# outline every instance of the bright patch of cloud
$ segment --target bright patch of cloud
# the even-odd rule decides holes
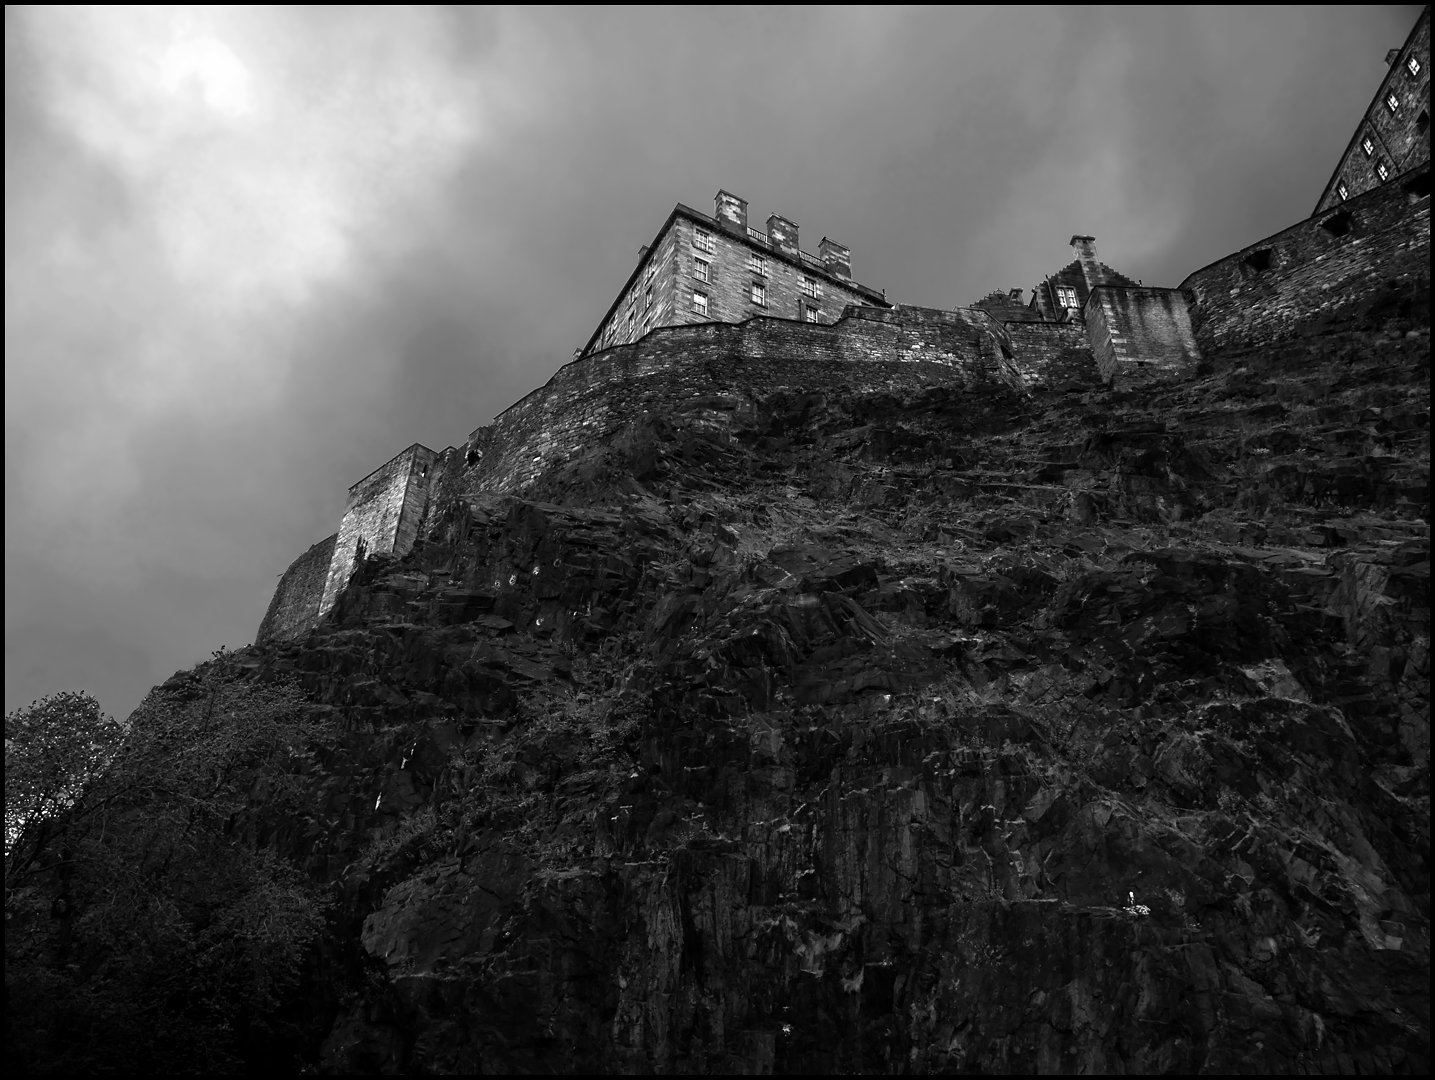
[[[129,448],[173,419],[221,424],[263,414],[281,395],[313,315],[361,292],[394,258],[423,240],[423,223],[446,183],[481,143],[488,117],[482,66],[452,48],[446,14],[423,7],[33,7],[13,17],[26,60],[25,99],[33,109],[7,136],[7,514],[31,524],[9,532],[12,543],[81,565],[98,550],[98,574],[141,478]]]

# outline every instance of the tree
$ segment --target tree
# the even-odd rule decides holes
[[[5,716],[5,835],[6,881],[36,859],[45,848],[47,840],[63,830],[63,820],[112,759],[123,738],[124,727],[101,711],[98,700],[85,692],[65,692],[45,697]]]
[[[42,1072],[134,1071],[145,1072],[237,1071],[256,1047],[275,1042],[275,1010],[296,983],[306,948],[323,927],[324,895],[279,855],[242,838],[251,791],[266,790],[268,803],[298,795],[297,764],[317,730],[295,685],[256,678],[256,665],[223,651],[209,662],[154,689],[123,728],[102,717],[86,695],[56,695],[13,717],[18,756],[11,758],[12,718],[7,716],[6,796],[7,1046],[22,1053],[25,1067]],[[11,841],[11,788],[21,796]]]

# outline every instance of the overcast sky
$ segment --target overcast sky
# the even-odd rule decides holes
[[[854,277],[900,302],[942,307],[970,304],[992,289],[1031,285],[1071,259],[1070,234],[1094,233],[1102,260],[1149,284],[1176,285],[1189,271],[1307,216],[1419,6],[1273,9],[650,9],[6,8],[6,706],[68,688],[92,691],[107,711],[125,716],[151,685],[219,648],[250,642],[285,566],[339,526],[347,487],[415,440],[441,450],[547,379],[588,336],[675,201],[709,211],[719,186],[748,199],[753,220],[777,212],[797,222],[808,250],[825,234],[851,247]]]

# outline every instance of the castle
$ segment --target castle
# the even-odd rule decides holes
[[[699,397],[715,400],[797,386],[813,390],[913,393],[934,385],[957,386],[996,381],[1024,393],[1182,377],[1217,350],[1262,346],[1385,285],[1429,277],[1429,15],[1426,6],[1404,45],[1387,56],[1388,71],[1310,217],[1190,274],[1175,288],[1144,287],[1099,261],[1093,236],[1073,235],[1074,261],[1040,281],[1025,304],[1020,289],[993,292],[970,307],[941,310],[902,305],[852,280],[850,250],[824,236],[816,256],[800,249],[797,224],[772,214],[765,233],[748,226],[746,201],[719,190],[711,217],[678,203],[583,347],[545,384],[472,433],[462,446],[436,451],[415,443],[351,487],[339,531],[304,552],[284,573],[258,632],[257,640],[302,638],[334,605],[354,572],[368,554],[406,554],[454,497],[520,492],[550,467],[572,458],[627,422]]]

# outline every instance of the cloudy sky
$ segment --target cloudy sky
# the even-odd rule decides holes
[[[1094,233],[1103,260],[1148,283],[1174,285],[1189,271],[1307,215],[1419,7],[1298,7],[1270,9],[764,9],[64,8],[5,9],[6,710],[49,692],[85,688],[123,717],[153,683],[223,647],[249,643],[284,567],[339,524],[347,486],[415,440],[441,450],[547,379],[585,339],[675,201],[708,210],[719,186],[747,198],[754,219],[778,212],[798,222],[808,249],[825,233],[852,247],[854,276],[902,302],[951,308],[998,288],[1025,287],[1069,260],[1072,232]]]

